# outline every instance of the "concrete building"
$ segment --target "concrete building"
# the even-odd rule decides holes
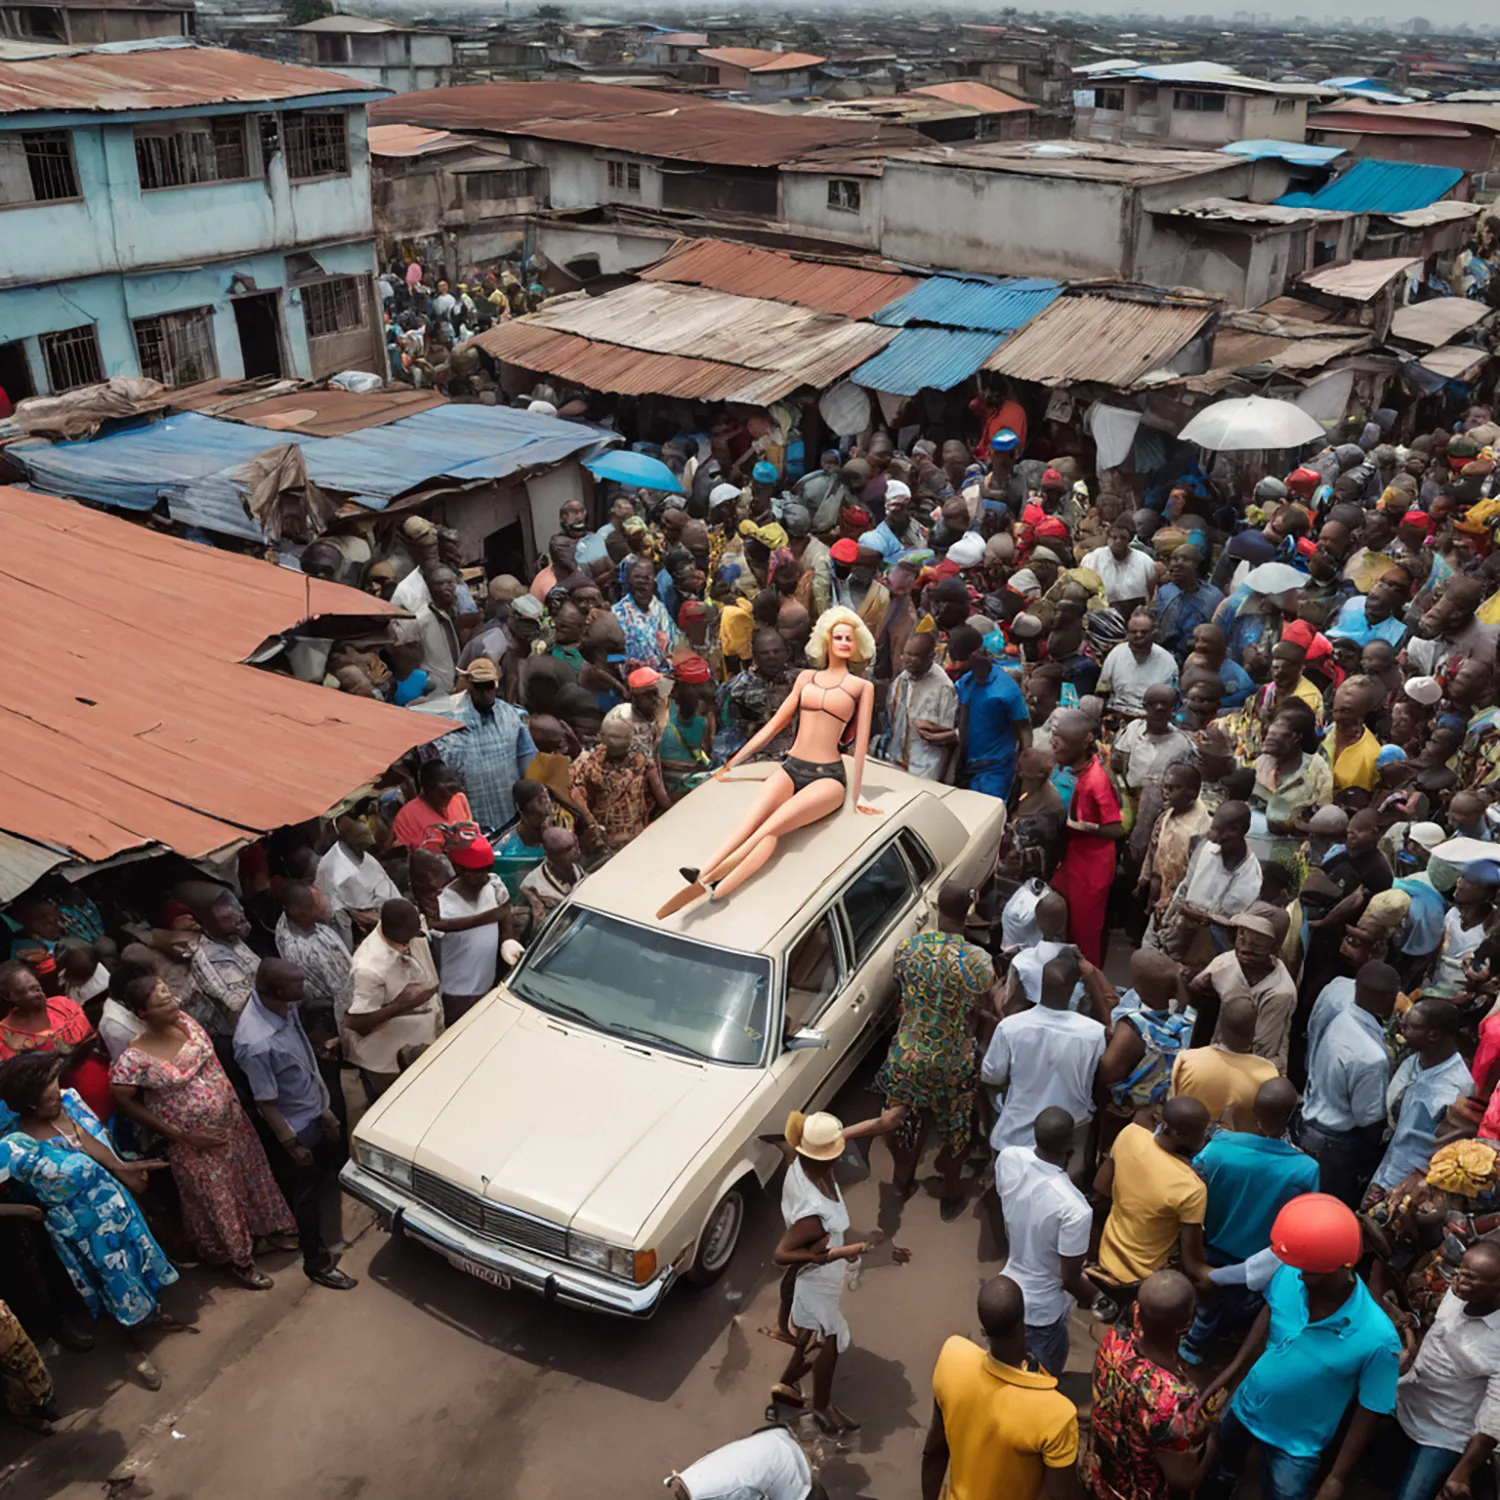
[[[546,202],[546,170],[511,155],[501,143],[406,125],[376,125],[369,128],[371,183],[377,251],[382,265],[399,265],[403,248],[416,254],[423,264],[439,266],[451,282],[459,280],[464,269],[522,249],[526,217]]]
[[[1500,100],[1492,102],[1462,102],[1408,103],[1397,106],[1375,106],[1354,100],[1315,112],[1308,120],[1308,140],[1320,145],[1342,148],[1355,156],[1460,169],[1472,175],[1476,193],[1491,194],[1500,186]]]
[[[374,266],[365,106],[378,93],[345,77],[181,42],[154,41],[107,52],[79,52],[0,62],[0,199],[7,231],[0,243],[0,383],[11,397],[61,391],[117,375],[146,375],[170,385],[210,378],[286,374],[317,378],[348,368],[383,369],[383,348],[372,281]]]
[[[159,37],[192,35],[196,26],[193,0],[49,0],[45,3],[11,4],[0,5],[0,39],[85,45]]]
[[[1142,66],[1132,62],[1108,62],[1075,70],[1075,138],[1114,143],[1143,143],[1214,149],[1247,139],[1303,141],[1309,104],[1336,97],[1337,91],[1306,84],[1274,83],[1237,74],[1222,63],[1198,63]]]
[[[331,67],[369,84],[398,93],[445,87],[453,81],[454,43],[450,33],[401,26],[389,22],[345,14],[328,15],[288,30],[298,45],[301,60],[310,66]]]
[[[723,88],[748,94],[754,100],[784,98],[813,92],[815,71],[827,60],[823,56],[793,51],[781,52],[757,48],[728,47],[698,50],[698,59],[710,65],[713,76],[709,81]]]

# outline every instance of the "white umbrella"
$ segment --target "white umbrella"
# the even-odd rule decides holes
[[[1265,450],[1298,448],[1312,441],[1326,441],[1326,434],[1321,424],[1293,403],[1256,396],[1219,401],[1200,412],[1181,430],[1180,439],[1214,451]]]

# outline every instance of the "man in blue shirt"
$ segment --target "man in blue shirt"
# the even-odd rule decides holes
[[[981,647],[969,657],[969,671],[955,684],[959,699],[959,731],[960,759],[967,785],[974,790],[1001,798],[1008,796],[1020,750],[1030,747],[1032,734],[1029,711],[1019,686],[1006,672],[996,668],[989,652]]]
[[[249,1083],[259,1111],[278,1144],[269,1154],[270,1164],[292,1207],[306,1276],[330,1289],[352,1289],[358,1281],[338,1269],[338,1258],[328,1249],[321,1232],[321,1187],[326,1178],[336,1175],[341,1165],[340,1126],[330,1107],[330,1096],[318,1070],[316,1058],[298,1014],[306,979],[300,967],[277,958],[265,958],[258,967],[254,991],[239,1016],[233,1039],[234,1055]]]
[[[1193,647],[1194,633],[1199,626],[1211,623],[1214,611],[1225,598],[1221,591],[1200,578],[1202,555],[1195,546],[1184,544],[1172,552],[1168,566],[1169,580],[1159,591],[1156,598],[1158,612],[1157,641],[1176,657],[1180,666]]]
[[[1239,1482],[1252,1442],[1260,1442],[1261,1500],[1305,1500],[1312,1495],[1324,1457],[1352,1401],[1358,1404],[1323,1485],[1338,1494],[1383,1417],[1394,1412],[1401,1342],[1393,1323],[1352,1270],[1363,1250],[1357,1218],[1347,1208],[1340,1213],[1323,1195],[1308,1195],[1285,1206],[1273,1230],[1272,1247],[1284,1263],[1266,1289],[1266,1305],[1234,1361],[1203,1392],[1204,1403],[1221,1388],[1235,1391],[1220,1427],[1220,1468],[1200,1492],[1204,1500],[1229,1500]],[[1299,1216],[1306,1209],[1314,1222],[1299,1233]]]
[[[1207,669],[1217,674],[1225,687],[1220,707],[1225,710],[1243,705],[1255,689],[1256,684],[1244,668],[1228,656],[1227,639],[1224,631],[1219,625],[1208,623],[1198,625],[1192,632],[1192,651]]]
[[[1212,1136],[1192,1164],[1209,1189],[1204,1229],[1206,1263],[1215,1268],[1240,1264],[1270,1244],[1272,1226],[1282,1207],[1294,1197],[1318,1191],[1318,1162],[1282,1138],[1300,1101],[1296,1088],[1280,1076],[1263,1083],[1254,1098],[1255,1131],[1222,1131]],[[1222,1321],[1240,1319],[1242,1329],[1262,1304],[1259,1296],[1228,1286],[1216,1300],[1200,1302],[1179,1354],[1190,1364],[1200,1364]]]
[[[1374,640],[1384,640],[1398,650],[1408,631],[1401,613],[1405,605],[1404,588],[1398,580],[1380,579],[1366,595],[1356,595],[1345,602],[1335,622],[1326,629],[1328,637],[1351,639],[1363,646]]]

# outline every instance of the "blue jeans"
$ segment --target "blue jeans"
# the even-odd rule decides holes
[[[1260,1500],[1305,1500],[1313,1494],[1322,1457],[1304,1458],[1295,1456],[1261,1442],[1259,1446],[1260,1466]],[[1258,1441],[1231,1410],[1226,1412],[1220,1425],[1219,1468],[1200,1490],[1201,1500],[1230,1500],[1245,1468],[1249,1450]]]
[[[1049,1374],[1059,1378],[1064,1373],[1070,1346],[1070,1310],[1051,1325],[1026,1325],[1026,1351],[1035,1358]]]
[[[1434,1500],[1461,1457],[1461,1452],[1414,1444],[1393,1500]]]
[[[1201,1364],[1225,1324],[1228,1331],[1242,1333],[1254,1320],[1264,1302],[1262,1295],[1241,1285],[1219,1287],[1217,1297],[1199,1300],[1191,1328],[1181,1342],[1179,1353],[1186,1362],[1193,1365]],[[1216,1258],[1210,1256],[1210,1264],[1217,1264]]]

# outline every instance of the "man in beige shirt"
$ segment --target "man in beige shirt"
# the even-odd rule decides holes
[[[1258,901],[1230,921],[1234,932],[1234,949],[1213,959],[1190,984],[1190,997],[1198,1012],[1192,1040],[1196,1047],[1204,1047],[1212,1040],[1223,1040],[1219,1014],[1224,1003],[1235,997],[1246,997],[1254,1004],[1256,1020],[1252,1051],[1259,1057],[1275,1063],[1278,1073],[1285,1070],[1293,1015],[1297,1001],[1297,986],[1278,955],[1289,924],[1287,912]]]
[[[359,1067],[366,1092],[372,1100],[392,1084],[399,1074],[402,1049],[430,1045],[443,1031],[443,1015],[435,966],[417,907],[402,898],[383,903],[379,923],[356,949],[351,963],[352,999],[344,1019],[346,1055]]]
[[[1237,995],[1224,1002],[1219,1015],[1219,1040],[1207,1047],[1185,1049],[1176,1056],[1172,1071],[1169,1097],[1185,1096],[1198,1099],[1208,1109],[1211,1123],[1235,1131],[1252,1132],[1257,1128],[1253,1102],[1261,1085],[1279,1075],[1275,1063],[1253,1054],[1257,1022],[1257,1010],[1250,997]]]

